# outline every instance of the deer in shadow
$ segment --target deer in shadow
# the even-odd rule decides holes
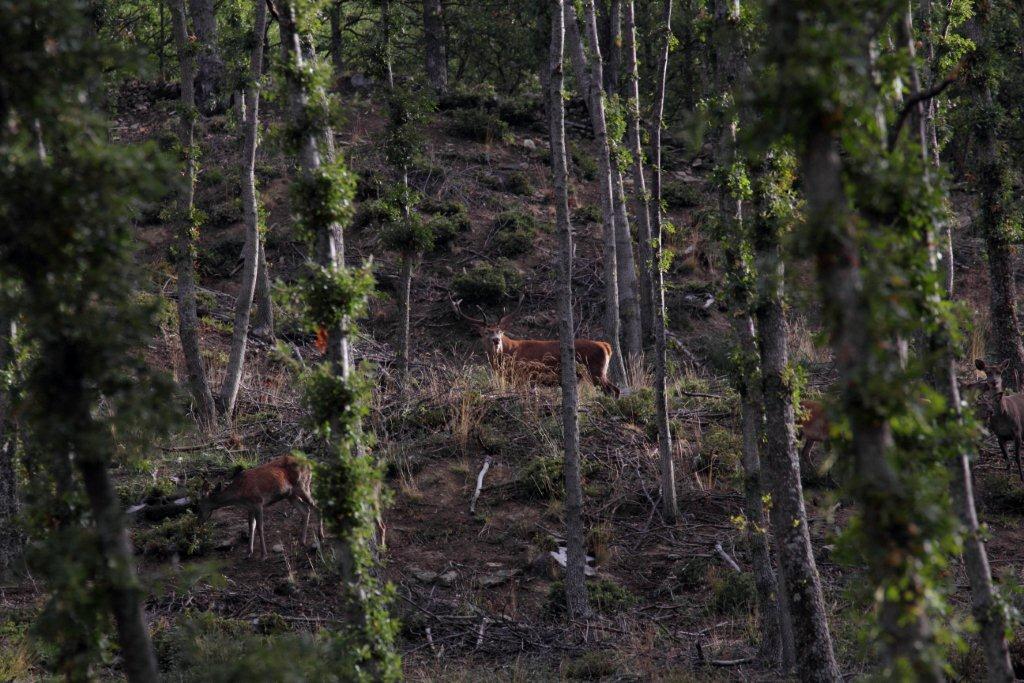
[[[1012,473],[1012,465],[1007,445],[1013,441],[1015,459],[1019,478],[1024,484],[1024,470],[1021,463],[1021,443],[1024,438],[1024,394],[1007,395],[1004,387],[1003,376],[1010,364],[1009,360],[996,364],[987,364],[983,359],[975,359],[975,367],[985,374],[985,379],[966,386],[965,388],[975,388],[979,390],[975,404],[977,417],[982,421],[996,438],[1008,468]]]

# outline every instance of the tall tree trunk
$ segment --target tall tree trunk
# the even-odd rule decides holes
[[[399,308],[398,349],[398,370],[399,378],[404,380],[409,373],[410,357],[410,333],[411,287],[415,263],[417,256],[413,255],[402,255],[401,260],[401,274],[399,286]]]
[[[760,449],[763,433],[764,414],[760,382],[756,327],[751,314],[753,293],[749,285],[750,266],[745,247],[748,241],[744,225],[742,200],[731,196],[726,183],[718,183],[719,219],[724,227],[723,249],[729,273],[729,287],[734,311],[731,316],[739,350],[740,361],[735,369],[737,389],[741,399],[742,463],[744,474],[744,511],[746,516],[758,597],[761,639],[758,655],[760,660],[771,666],[779,665],[782,652],[777,583],[772,567],[761,481]],[[721,102],[732,102],[734,83],[740,79],[746,56],[745,49],[731,27],[739,18],[739,2],[734,3],[735,16],[731,13],[724,0],[715,0],[715,17],[720,36],[716,42],[716,79]],[[717,151],[718,168],[728,168],[737,162],[737,115],[727,105],[723,111],[722,130]]]
[[[0,387],[0,580],[15,569],[22,555],[24,540],[18,520],[20,509],[16,468],[17,435],[12,414],[13,403],[12,386]],[[14,328],[13,321],[4,313],[0,311],[0,372],[9,373],[13,366],[14,360],[13,338]]]
[[[184,0],[168,0],[181,72],[181,118],[179,136],[185,159],[185,172],[178,205],[177,258],[179,334],[186,366],[197,422],[205,429],[215,422],[215,406],[201,353],[198,316],[196,306],[196,280],[194,257],[196,247],[194,197],[197,168],[195,144],[195,129],[196,109],[194,87],[195,64],[187,29]]]
[[[761,361],[762,388],[767,428],[766,450],[763,463],[772,503],[771,515],[779,561],[779,570],[785,584],[784,592],[789,604],[791,626],[797,669],[801,679],[809,681],[838,681],[841,677],[833,651],[820,579],[813,554],[804,504],[795,435],[792,387],[789,382],[788,327],[783,308],[784,265],[779,244],[778,227],[760,217],[754,228],[759,297],[755,310]],[[769,209],[761,206],[759,216]]]
[[[609,94],[617,92],[619,87],[622,59],[622,0],[610,0],[610,4],[608,16],[608,43],[602,52],[607,67],[604,74],[605,78],[603,85],[605,92]]]
[[[334,73],[336,79],[342,75],[344,66],[342,50],[342,0],[333,0],[330,4],[328,9],[330,28],[330,56]]]
[[[651,271],[651,229],[646,182],[644,172],[640,122],[639,80],[636,45],[635,13],[633,0],[624,0],[624,47],[626,78],[624,85],[625,108],[627,123],[627,146],[632,157],[632,165],[634,212],[638,228],[639,276],[640,298],[640,326],[642,331],[652,338],[653,297]]]
[[[255,174],[255,163],[258,139],[259,106],[263,51],[263,35],[266,29],[267,11],[266,2],[257,2],[255,9],[252,50],[250,61],[250,83],[245,94],[245,126],[241,170],[243,211],[246,229],[246,234],[243,252],[243,269],[241,283],[236,303],[232,341],[228,365],[220,393],[220,408],[229,419],[233,413],[243,373],[247,345],[250,316],[257,281],[259,253],[261,240]]]
[[[659,438],[658,442],[663,516],[668,523],[674,523],[678,515],[678,507],[672,453],[671,433],[668,415],[666,316],[664,293],[663,252],[663,235],[661,209],[662,170],[661,165],[661,133],[663,122],[668,63],[672,34],[671,28],[672,0],[665,0],[661,26],[662,36],[657,72],[657,85],[650,127],[652,158],[652,198],[649,206],[653,251],[651,262],[653,321],[653,331],[655,343],[655,372],[654,395]]]
[[[196,105],[204,112],[209,113],[217,108],[224,79],[224,62],[219,49],[217,33],[216,8],[214,0],[189,0],[189,8],[198,45],[196,55],[198,66],[195,76],[195,95]]]
[[[622,386],[626,383],[625,367],[620,340],[619,288],[617,270],[616,225],[611,163],[610,144],[607,131],[602,91],[603,73],[597,36],[596,18],[593,0],[584,0],[585,28],[591,48],[589,59],[590,72],[587,76],[588,90],[587,94],[597,146],[599,165],[599,180],[602,204],[604,245],[603,256],[603,271],[605,283],[605,310],[604,321],[605,333],[612,348],[612,357],[610,367],[611,381]],[[582,41],[576,21],[576,15],[573,4],[565,4],[565,24],[572,54],[584,54]],[[582,86],[585,79],[578,78]]]
[[[255,309],[251,323],[252,327],[251,333],[255,338],[267,341],[273,340],[275,336],[272,298],[271,293],[271,286],[265,252],[265,239],[260,239],[258,245],[256,286],[254,296],[254,305]]]
[[[615,227],[617,271],[619,290],[619,307],[622,318],[625,359],[636,360],[642,358],[643,352],[639,287],[634,254],[622,173],[614,159],[612,165],[615,208]]]
[[[425,53],[425,63],[428,79],[435,93],[443,94],[447,91],[448,83],[446,47],[446,33],[444,23],[444,13],[443,0],[423,0],[424,43]]]
[[[90,504],[102,552],[107,560],[108,589],[126,676],[131,683],[146,683],[159,681],[155,655],[145,620],[140,590],[134,567],[132,547],[126,529],[118,497],[105,465],[92,459],[76,458],[75,463],[81,475]]]
[[[565,583],[567,611],[570,619],[586,618],[589,614],[585,573],[585,549],[582,511],[583,499],[579,458],[578,395],[575,354],[575,333],[572,302],[573,238],[569,218],[567,180],[567,166],[564,131],[563,74],[564,21],[563,0],[552,0],[552,27],[550,47],[549,81],[550,139],[557,230],[559,238],[558,271],[559,276],[558,303],[564,454],[564,473],[566,489],[565,509],[567,552]]]

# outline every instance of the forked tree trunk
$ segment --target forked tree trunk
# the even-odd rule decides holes
[[[584,0],[585,29],[591,49],[589,59],[588,90],[587,94],[597,146],[599,165],[599,180],[602,204],[604,256],[603,272],[605,283],[605,310],[604,321],[605,333],[612,348],[612,357],[609,370],[612,382],[625,386],[626,380],[620,337],[620,318],[615,209],[612,178],[610,147],[607,131],[602,93],[603,72],[597,36],[596,18],[593,0]],[[572,4],[565,4],[565,21],[567,34],[574,45],[570,45],[572,52],[582,51],[583,42],[576,24],[576,14]]]
[[[586,618],[589,613],[585,575],[585,550],[582,511],[583,500],[579,456],[578,400],[572,298],[573,240],[568,208],[567,169],[564,129],[564,105],[562,101],[564,28],[563,0],[553,0],[549,72],[549,115],[552,168],[557,229],[559,240],[558,267],[559,282],[558,303],[564,454],[564,473],[566,489],[565,508],[567,551],[565,583],[567,612],[570,619]]]
[[[135,571],[132,546],[125,526],[119,499],[106,467],[102,462],[76,456],[75,464],[81,476],[90,503],[101,551],[105,557],[108,576],[106,589],[110,594],[110,602],[118,635],[118,641],[123,658],[125,675],[130,683],[156,683],[159,679],[156,658],[144,616],[142,594]]]
[[[632,157],[634,214],[636,219],[639,260],[640,327],[644,334],[653,339],[652,328],[653,297],[651,271],[651,229],[647,190],[644,171],[640,116],[639,81],[636,45],[635,13],[633,0],[624,0],[624,47],[626,79],[624,86],[625,109],[627,122],[627,146]]]
[[[448,83],[446,47],[446,35],[444,23],[444,13],[443,0],[423,0],[424,43],[425,53],[425,65],[429,82],[435,93],[443,94],[447,91]]]
[[[194,87],[195,63],[187,29],[184,0],[168,0],[181,72],[181,116],[179,136],[185,159],[185,171],[178,204],[177,257],[179,336],[185,361],[197,422],[205,429],[215,422],[215,406],[201,353],[196,304],[196,280],[194,257],[196,246],[193,203],[197,170],[196,153],[194,149],[196,109]]]
[[[229,420],[234,411],[239,388],[244,371],[244,364],[248,341],[248,331],[254,295],[256,288],[261,237],[260,232],[255,174],[255,163],[258,140],[259,107],[263,52],[263,35],[266,29],[267,9],[265,2],[257,2],[255,8],[252,50],[250,61],[250,83],[245,94],[245,125],[241,169],[243,210],[246,233],[243,251],[243,268],[240,288],[236,303],[231,349],[228,363],[220,394],[220,408]]]
[[[266,341],[272,341],[275,336],[273,307],[270,280],[265,252],[265,239],[260,238],[258,247],[256,286],[254,296],[254,305],[255,309],[251,323],[252,328],[251,332],[254,337]]]
[[[651,262],[653,321],[653,329],[655,344],[655,372],[654,395],[659,438],[658,442],[663,516],[668,523],[674,523],[678,515],[678,507],[672,455],[671,433],[668,415],[666,316],[664,293],[664,274],[661,266],[663,255],[663,235],[661,211],[661,137],[666,89],[668,60],[671,43],[672,0],[665,0],[661,26],[662,35],[657,70],[657,85],[650,127],[652,158],[652,196],[650,206],[650,217],[653,251]]]
[[[223,82],[224,62],[219,49],[217,34],[216,8],[214,0],[189,0],[189,9],[192,19],[197,44],[196,56],[198,67],[195,74],[195,94],[196,104],[203,112],[208,113],[217,108]]]

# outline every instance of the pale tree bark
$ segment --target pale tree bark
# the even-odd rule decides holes
[[[398,375],[402,380],[408,376],[410,364],[410,330],[411,308],[411,287],[417,255],[402,255],[401,260],[401,273],[399,285],[399,315],[398,340]]]
[[[425,53],[425,65],[428,79],[435,93],[443,94],[447,91],[448,83],[446,47],[446,34],[444,22],[444,13],[443,0],[423,0],[424,43]]]
[[[549,67],[550,139],[556,220],[559,240],[558,267],[559,280],[558,303],[564,454],[564,473],[566,489],[565,512],[567,551],[565,582],[567,612],[570,619],[586,618],[589,614],[585,576],[585,548],[582,512],[583,500],[579,455],[578,401],[572,297],[572,281],[574,246],[568,206],[567,169],[564,126],[563,81],[564,14],[562,0],[552,0],[552,24]]]
[[[208,113],[217,108],[223,84],[225,65],[219,49],[217,33],[216,6],[214,0],[189,0],[189,12],[191,16],[196,38],[197,52],[197,69],[195,75],[195,93],[196,105],[204,112]]]
[[[256,289],[254,293],[254,310],[251,323],[252,328],[251,332],[254,337],[266,341],[271,341],[275,338],[273,306],[271,294],[271,285],[265,251],[265,239],[261,238],[258,244]]]
[[[197,421],[202,428],[210,427],[215,421],[215,406],[200,348],[199,324],[196,303],[196,276],[194,262],[196,243],[194,220],[194,197],[197,168],[195,145],[195,120],[197,115],[194,88],[195,62],[187,28],[184,0],[168,0],[173,31],[181,69],[181,116],[179,137],[185,160],[184,180],[180,192],[177,223],[177,304],[179,320],[179,334]]]
[[[244,136],[241,170],[243,211],[246,233],[243,255],[243,268],[240,288],[236,303],[232,341],[229,359],[219,398],[220,409],[229,419],[234,411],[238,393],[244,371],[244,364],[248,342],[248,331],[258,272],[258,265],[261,236],[260,232],[258,202],[255,177],[255,163],[258,140],[260,87],[263,53],[263,35],[266,29],[267,11],[266,2],[257,2],[255,8],[252,51],[250,59],[250,81],[244,97],[245,105]]]
[[[584,5],[586,34],[591,48],[589,58],[589,85],[586,97],[590,105],[592,122],[596,139],[599,165],[599,180],[602,204],[604,256],[603,272],[605,281],[605,310],[604,321],[605,333],[612,348],[612,357],[609,370],[612,382],[622,385],[626,384],[626,375],[620,340],[620,317],[615,208],[612,178],[610,146],[606,125],[602,86],[603,72],[599,48],[595,10],[593,0],[585,0]],[[570,41],[582,46],[582,38],[573,41],[573,31],[579,36],[574,8],[570,3],[565,5],[565,22]],[[570,48],[575,52],[577,48],[570,44]]]
[[[637,240],[640,265],[638,272],[640,296],[640,327],[645,334],[652,337],[653,319],[653,298],[651,272],[651,229],[641,136],[639,81],[636,45],[635,12],[633,0],[623,0],[624,27],[623,31],[624,41],[625,70],[624,95],[627,124],[627,147],[632,157],[632,167],[634,212],[638,230]]]
[[[834,655],[820,579],[812,549],[802,491],[795,433],[792,387],[789,382],[788,327],[783,308],[784,266],[780,247],[779,228],[766,217],[769,210],[765,201],[758,208],[753,234],[756,257],[758,297],[755,308],[762,378],[762,390],[767,428],[763,465],[768,491],[771,497],[771,522],[783,585],[781,591],[788,606],[789,621],[797,670],[802,681],[838,681],[842,678]],[[783,639],[788,638],[783,624]]]
[[[655,370],[654,393],[657,424],[662,503],[662,514],[667,523],[674,523],[678,516],[678,507],[672,453],[671,433],[668,414],[666,315],[664,292],[664,273],[661,266],[663,258],[663,234],[661,208],[662,171],[661,166],[661,134],[663,122],[668,62],[671,40],[672,0],[664,0],[663,13],[660,26],[662,32],[657,70],[657,85],[650,127],[652,170],[652,197],[649,205],[653,252],[651,262],[653,321],[653,334],[655,342]]]
[[[978,627],[987,666],[987,678],[991,683],[1016,680],[1005,635],[1007,626],[994,584],[975,505],[969,452],[963,449],[950,463],[952,496],[963,530],[963,561],[971,590],[972,612]],[[936,361],[930,376],[935,389],[946,396],[951,419],[959,424],[963,420],[961,399],[957,377],[956,346],[944,319],[940,317],[935,322],[937,330],[928,337],[929,350]],[[933,182],[929,170],[932,159],[930,152],[929,119],[925,107],[919,104],[911,119],[912,131],[916,133],[924,166],[923,181],[928,186]],[[910,80],[915,93],[921,92],[921,83],[914,60],[916,49],[913,26],[914,17],[912,3],[908,2],[902,18],[901,37],[910,57]],[[926,243],[931,271],[938,271],[938,252],[934,236],[937,230],[927,229]],[[945,222],[937,227],[948,239],[951,220],[947,216]],[[952,281],[949,275],[946,284],[946,296],[952,297]],[[951,268],[951,256],[947,268]]]
[[[12,413],[13,405],[12,387],[0,388],[0,579],[12,572],[19,563],[23,551],[24,539],[19,523],[20,504],[16,466],[17,440],[17,432]],[[13,345],[14,325],[12,320],[5,312],[0,312],[0,372],[8,372],[12,367],[15,357]]]

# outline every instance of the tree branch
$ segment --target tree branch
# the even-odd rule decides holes
[[[958,80],[963,62],[960,62],[945,79],[927,90],[916,93],[907,99],[888,135],[888,151],[893,152],[904,124],[911,111],[919,104],[937,96]]]

